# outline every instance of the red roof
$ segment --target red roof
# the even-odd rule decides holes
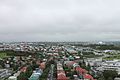
[[[24,72],[26,72],[27,68],[28,67],[24,67],[19,71]]]
[[[68,80],[68,79],[65,74],[66,73],[62,73],[62,72],[57,75],[57,80]]]
[[[79,66],[78,66],[74,69],[78,72],[82,75],[83,75],[84,79],[97,80],[95,79],[90,75],[85,73],[87,73],[87,70],[83,69]]]
[[[44,65],[47,63],[43,62],[41,64],[40,62],[40,67],[41,69],[45,69],[46,66]]]
[[[92,76],[88,74],[85,74],[84,77],[85,79],[89,79],[94,80]]]
[[[81,74],[83,74],[87,72],[87,70],[83,69],[82,68],[78,66],[77,68],[76,66],[76,71],[80,73]]]
[[[63,71],[57,71],[57,74],[62,73],[66,74],[65,73],[65,71],[61,70]]]
[[[70,61],[66,63],[66,65],[71,66],[75,63],[74,61]]]

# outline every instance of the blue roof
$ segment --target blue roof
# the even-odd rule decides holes
[[[39,80],[39,76],[41,75],[33,73],[29,79],[30,80]]]
[[[37,68],[36,67],[35,73],[33,73],[29,79],[30,80],[39,80],[39,77],[42,75],[43,71],[41,69]]]

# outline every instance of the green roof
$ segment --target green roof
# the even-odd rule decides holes
[[[75,58],[71,56],[68,56],[70,57],[68,58],[73,60]]]
[[[28,79],[31,80],[39,80],[39,74],[32,74],[30,78]]]

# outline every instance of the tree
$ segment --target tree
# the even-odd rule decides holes
[[[88,62],[88,66],[87,64],[86,70],[90,71],[91,69],[91,67],[89,63]]]
[[[113,78],[111,77],[109,77],[108,80],[113,80]]]
[[[32,68],[34,71],[36,67],[37,69],[39,66],[39,64],[38,66],[34,60],[32,63]]]
[[[29,78],[32,74],[33,71],[31,66],[30,65],[27,69],[26,73],[25,71],[26,77],[28,77]]]
[[[83,61],[80,66],[85,69],[86,69],[86,64],[84,60]]]
[[[118,74],[118,72],[114,70],[115,71],[111,70],[105,70],[103,73],[103,75],[105,79],[106,80],[110,80],[110,79],[114,80],[114,79]]]
[[[96,73],[95,73],[91,76],[94,76],[95,79],[100,80],[105,80],[103,74],[103,72],[98,72]]]
[[[27,80],[27,77],[25,73],[23,72],[18,76],[17,80]]]
[[[14,72],[15,71],[18,69],[19,65],[20,64],[14,63],[9,65],[13,68]]]

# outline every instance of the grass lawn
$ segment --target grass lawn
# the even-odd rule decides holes
[[[120,59],[120,55],[113,55],[113,56],[102,58],[105,60],[109,60]]]
[[[83,55],[83,57],[90,58],[102,57],[102,55],[97,55],[91,54],[89,55]]]
[[[5,53],[1,52],[0,55],[0,57],[1,59],[7,57],[7,53]]]

